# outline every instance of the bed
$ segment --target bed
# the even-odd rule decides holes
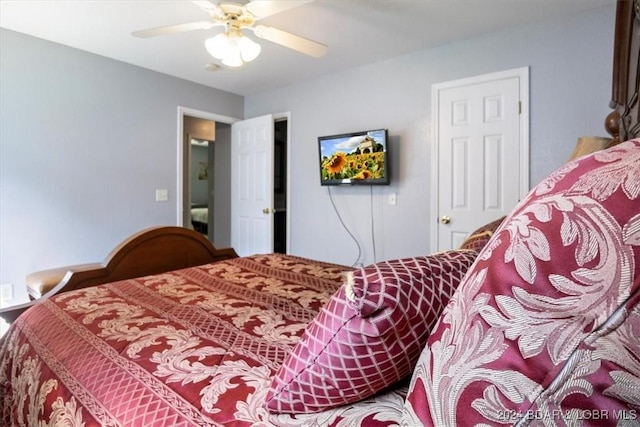
[[[456,250],[381,262],[358,269],[287,255],[270,253],[238,258],[232,249],[216,249],[196,232],[175,227],[155,227],[128,238],[99,268],[68,272],[63,281],[39,300],[0,311],[0,316],[13,323],[0,343],[0,425],[228,426],[611,425],[638,425],[640,418],[640,174],[640,140],[633,139],[638,135],[638,2],[620,1],[617,8],[611,112],[604,123],[613,140],[605,150],[580,155],[546,178],[508,215],[478,229]]]
[[[53,425],[172,425],[312,425],[322,419],[321,425],[372,421],[376,425],[387,425],[390,419],[398,419],[407,386],[391,390],[379,398],[319,414],[270,414],[263,405],[271,379],[307,326],[341,285],[351,268],[282,254],[272,254],[237,257],[233,249],[216,250],[195,231],[176,227],[155,227],[136,234],[118,246],[101,268],[70,271],[60,285],[16,318],[1,345],[2,425],[34,425],[41,421]],[[155,261],[172,253],[181,253],[190,259],[178,263],[199,265],[140,277],[139,272],[151,258]]]
[[[208,206],[192,206],[190,211],[191,213],[191,222],[194,230],[202,234],[207,235],[208,231]]]

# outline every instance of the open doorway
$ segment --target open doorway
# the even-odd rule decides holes
[[[210,241],[214,242],[214,229],[213,225],[215,206],[214,189],[215,183],[214,179],[215,157],[216,123],[211,120],[185,115],[183,119],[184,146],[184,156],[187,166],[184,171],[183,188],[184,201],[183,214],[183,225],[207,236]]]
[[[191,117],[214,123],[215,135],[208,149],[209,156],[207,176],[212,180],[212,186],[208,190],[209,199],[206,207],[211,210],[207,226],[207,235],[216,247],[232,247],[232,164],[233,128],[245,121],[234,118],[185,107],[178,106],[178,167],[176,193],[177,209],[177,225],[190,228],[194,228],[191,222],[191,200],[190,177],[194,170],[198,171],[199,165],[191,165],[191,144],[187,136],[185,120]],[[271,116],[271,128],[273,135],[270,139],[273,152],[273,161],[269,169],[273,168],[273,179],[278,182],[271,191],[270,203],[260,207],[260,212],[268,211],[271,238],[267,248],[270,253],[276,251],[286,253],[289,248],[288,186],[288,152],[290,144],[290,113],[282,113]],[[276,128],[278,134],[276,143]]]
[[[230,161],[231,139],[231,125],[240,119],[181,106],[177,107],[177,149],[176,224],[182,227],[193,228],[191,221],[191,202],[190,179],[193,170],[197,169],[197,165],[192,168],[190,157],[191,144],[187,129],[189,117],[201,120],[209,126],[213,125],[213,138],[208,134],[203,139],[215,141],[207,151],[209,158],[208,162],[209,167],[208,176],[213,185],[208,189],[207,207],[211,212],[207,227],[207,237],[217,247],[229,247],[231,243],[231,213],[230,206],[231,200],[230,191],[231,169]],[[199,135],[192,132],[195,136]]]
[[[287,145],[288,133],[288,120],[285,118],[274,120],[274,205],[273,210],[274,232],[274,240],[273,247],[275,253],[287,253],[287,159],[287,155],[288,149]]]
[[[193,229],[203,234],[217,247],[229,247],[231,243],[231,230],[230,188],[231,166],[229,161],[231,144],[231,124],[207,119],[197,118],[196,122],[190,116],[184,116],[184,129],[189,128],[189,122],[194,122],[202,126],[212,127],[213,133],[207,132],[208,139],[204,139],[200,133],[200,138],[195,138],[189,133],[185,133],[185,139],[182,144],[183,154],[182,207],[181,212],[182,226]]]
[[[189,205],[190,221],[191,227],[196,231],[206,236],[213,242],[214,201],[215,195],[214,187],[215,147],[214,140],[196,138],[188,135],[190,150],[190,190],[188,193],[190,197]]]

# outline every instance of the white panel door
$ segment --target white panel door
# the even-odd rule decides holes
[[[437,153],[438,157],[437,194],[437,250],[456,249],[473,230],[510,212],[521,197],[522,166],[521,161],[523,146],[521,142],[520,99],[520,77],[509,77],[446,88],[438,91]]]
[[[231,173],[232,178],[231,187],[231,240],[232,246],[240,256],[244,256],[259,253],[273,253],[273,179],[274,175],[273,164],[274,140],[272,115],[267,115],[232,124]]]

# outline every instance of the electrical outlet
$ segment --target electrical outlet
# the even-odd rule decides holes
[[[6,284],[1,284],[0,287],[0,301],[4,302],[8,302],[12,300],[13,300],[13,285],[10,283]]]

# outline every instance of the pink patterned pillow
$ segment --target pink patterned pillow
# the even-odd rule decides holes
[[[405,405],[402,425],[511,425],[519,423],[541,425],[611,425],[640,418],[640,209],[640,140],[633,140],[567,164],[540,183],[514,211],[480,254],[442,314],[416,366]]]
[[[268,410],[278,413],[310,413],[357,401],[370,396],[403,378],[411,372],[423,347],[432,326],[477,255],[475,251],[451,251],[433,255],[378,263],[354,272],[351,279],[339,289],[308,327],[298,343],[273,378],[266,402]]]

